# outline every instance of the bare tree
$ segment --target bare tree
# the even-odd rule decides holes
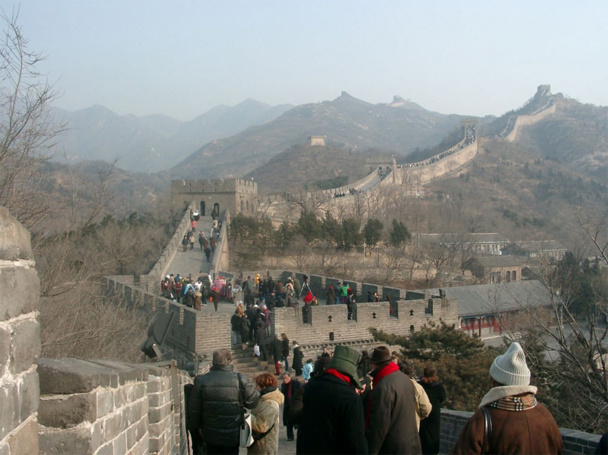
[[[2,15],[0,21],[5,25],[0,46],[0,204],[8,208],[14,216],[28,228],[43,220],[48,213],[48,207],[51,201],[44,189],[44,177],[37,172],[40,165],[51,157],[57,135],[64,131],[64,125],[56,123],[50,113],[50,106],[57,96],[57,92],[37,68],[44,59],[43,55],[28,50],[28,42],[23,35],[17,21],[19,12],[15,12],[12,16]]]
[[[543,385],[544,394],[541,398],[546,401],[560,426],[602,433],[608,424],[608,327],[606,322],[608,315],[608,285],[605,274],[600,270],[608,266],[606,248],[608,244],[608,218],[605,213],[589,216],[581,212],[579,219],[580,227],[592,246],[597,260],[594,265],[597,269],[593,274],[594,279],[587,282],[579,270],[587,263],[572,256],[571,266],[562,270],[545,269],[544,278],[550,304],[541,311],[538,307],[522,304],[519,318],[510,320],[505,328],[512,338],[520,340],[525,349],[538,382]],[[583,296],[583,305],[574,305],[574,299]],[[575,290],[569,292],[566,287]]]

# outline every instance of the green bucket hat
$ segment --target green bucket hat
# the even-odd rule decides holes
[[[330,369],[334,369],[350,377],[358,388],[362,388],[362,384],[360,382],[358,377],[357,366],[360,356],[359,352],[349,347],[341,345],[337,345],[334,351],[334,354],[327,368]]]

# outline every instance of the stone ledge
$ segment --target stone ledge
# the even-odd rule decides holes
[[[133,381],[137,380],[144,381],[145,371],[121,362],[97,361],[88,361],[68,358],[54,359],[42,358],[38,363],[38,368],[42,394],[68,394],[89,392],[98,387],[110,387],[115,388],[128,381]]]

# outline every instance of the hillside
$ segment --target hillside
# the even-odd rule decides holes
[[[407,155],[417,147],[422,148],[437,144],[449,132],[459,128],[461,116],[455,115],[445,115],[428,111],[415,104],[397,98],[390,104],[371,104],[353,97],[344,92],[335,100],[295,107],[269,123],[249,129],[232,137],[209,143],[170,170],[171,177],[188,178],[235,177],[245,175],[268,162],[271,158],[293,146],[306,144],[310,136],[326,136],[327,144],[333,147],[362,152],[371,148],[379,149],[398,155]]]
[[[499,232],[513,239],[557,239],[570,248],[577,248],[580,237],[576,221],[578,211],[583,208],[602,213],[608,211],[608,182],[606,136],[606,108],[587,105],[544,91],[540,97],[536,96],[526,105],[499,118],[489,119],[479,129],[486,134],[479,137],[479,155],[458,174],[429,184],[423,197],[406,199],[397,206],[402,208],[388,216],[401,217],[411,229],[420,232]],[[259,182],[260,192],[271,192],[292,191],[304,182],[313,182],[330,172],[341,175],[342,169],[333,167],[334,161],[340,162],[345,159],[332,147],[294,147],[277,156],[266,165],[247,174]],[[521,127],[514,143],[487,133],[492,130],[503,131],[511,115],[528,115],[549,102],[555,103],[556,112],[532,125]],[[298,173],[289,179],[272,177],[272,169],[281,169],[277,175],[283,175],[292,160],[297,163]],[[327,168],[300,164],[313,161],[327,163]]]
[[[293,146],[285,151],[271,158],[269,162],[245,175],[244,178],[252,178],[257,182],[260,194],[274,193],[288,190],[293,193],[301,191],[315,191],[321,189],[338,187],[357,180],[369,172],[365,164],[365,156],[342,148],[314,146]]]
[[[251,126],[265,123],[277,117],[290,108],[289,105],[272,106],[249,99],[233,107],[219,106],[188,122],[184,122],[162,115],[155,115],[140,117],[133,115],[119,115],[100,105],[73,112],[57,109],[53,112],[58,121],[65,123],[67,127],[66,132],[58,139],[56,160],[74,163],[91,160],[117,161],[117,167],[134,172],[158,172],[169,168],[209,141],[233,135]]]

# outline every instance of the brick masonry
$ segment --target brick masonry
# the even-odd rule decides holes
[[[38,421],[37,416],[39,397],[39,383],[36,363],[40,354],[40,331],[37,312],[40,287],[30,243],[30,236],[20,223],[11,216],[7,209],[0,207],[0,454],[12,455],[38,452]]]
[[[184,372],[178,370],[175,362],[165,362],[161,364],[128,364],[120,362],[68,359],[41,359],[39,363],[40,382],[42,386],[39,413],[40,454],[58,453],[111,454],[135,453],[166,454],[170,453],[183,454],[187,453],[185,422],[184,386],[192,381]]]

